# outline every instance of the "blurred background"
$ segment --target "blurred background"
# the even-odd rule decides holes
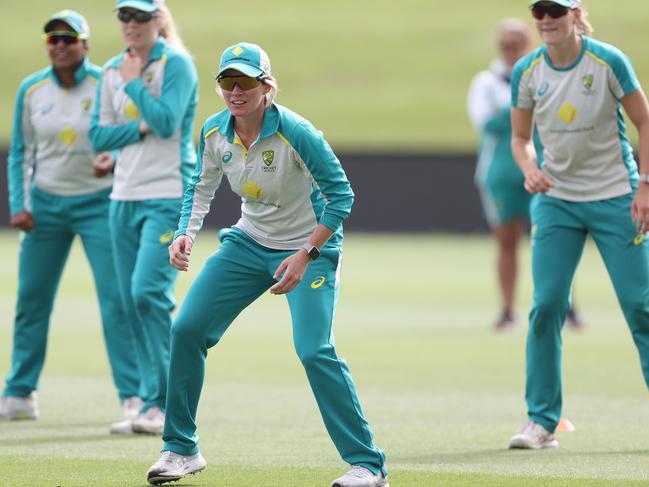
[[[168,0],[168,5],[197,64],[202,91],[196,119],[196,135],[203,120],[224,107],[214,92],[213,78],[222,49],[241,40],[261,44],[270,55],[273,72],[281,84],[278,102],[301,114],[323,131],[343,163],[358,197],[346,229],[368,231],[406,231],[483,232],[487,230],[472,183],[477,136],[468,119],[465,100],[471,78],[496,56],[495,26],[505,17],[519,16],[531,22],[527,0],[499,0],[491,2],[424,0],[387,1],[383,0],[332,0],[306,4],[300,0],[248,1],[240,4],[207,0]],[[8,19],[0,52],[3,69],[0,85],[0,153],[8,148],[15,93],[22,78],[48,64],[41,36],[45,19],[63,6],[81,11],[91,24],[90,59],[100,66],[123,47],[111,0],[70,0],[66,2],[36,0],[28,2],[12,2],[2,8]],[[649,58],[646,54],[649,2],[642,0],[620,0],[616,2],[587,1],[596,36],[619,47],[631,57],[642,84],[649,82]],[[238,215],[238,201],[226,191],[220,191],[215,202],[220,211],[208,218],[208,226],[232,225]],[[2,223],[7,223],[6,197],[0,196]],[[630,138],[637,140],[633,129]]]

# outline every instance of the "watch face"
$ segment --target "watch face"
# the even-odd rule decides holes
[[[320,254],[320,251],[314,246],[313,246],[309,249],[308,253],[311,259],[314,260],[318,258]]]

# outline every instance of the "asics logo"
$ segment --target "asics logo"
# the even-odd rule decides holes
[[[324,276],[320,276],[312,282],[310,286],[312,289],[316,289],[321,287],[325,282],[325,278]]]

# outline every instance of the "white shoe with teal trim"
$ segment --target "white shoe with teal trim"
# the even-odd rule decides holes
[[[132,422],[132,428],[135,433],[146,434],[161,435],[164,429],[165,415],[158,407],[152,407],[142,414],[139,414]]]
[[[532,421],[529,421],[519,432],[510,439],[509,445],[509,449],[533,449],[558,448],[559,444],[554,434],[545,429],[542,425]]]
[[[0,419],[5,420],[34,420],[39,417],[39,413],[37,401],[37,395],[35,391],[32,391],[30,395],[25,397],[4,396],[0,398]]]
[[[357,465],[353,465],[350,470],[341,477],[332,482],[331,487],[389,487],[389,483],[382,473],[380,472],[376,475],[366,468]]]
[[[151,466],[147,473],[147,481],[153,485],[158,485],[179,480],[187,475],[197,473],[203,470],[207,465],[207,463],[200,453],[200,452],[192,456],[183,456],[170,451],[163,451],[158,461]]]
[[[123,415],[124,419],[132,419],[138,416],[144,404],[141,398],[137,396],[133,396],[125,399],[122,405],[123,409]]]

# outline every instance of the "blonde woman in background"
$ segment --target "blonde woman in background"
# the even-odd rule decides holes
[[[506,19],[498,26],[498,48],[500,57],[492,62],[489,69],[478,73],[472,81],[468,96],[468,110],[471,121],[480,134],[479,156],[474,180],[479,191],[485,217],[497,242],[497,273],[503,308],[495,324],[496,331],[504,330],[516,324],[514,311],[515,293],[518,270],[518,245],[526,230],[532,196],[524,188],[524,178],[516,164],[511,151],[511,128],[510,111],[512,69],[517,60],[529,52],[532,45],[532,32],[527,23],[519,19]],[[572,306],[565,322],[573,328],[580,328],[584,325]],[[542,148],[536,136],[534,142],[538,154],[542,155]]]
[[[111,238],[120,290],[131,327],[135,338],[143,404],[139,415],[132,420],[121,421],[111,426],[111,433],[138,433],[161,434],[163,428],[169,357],[169,332],[171,325],[171,311],[176,307],[172,291],[177,272],[169,265],[167,250],[178,221],[184,186],[192,172],[197,158],[192,136],[198,86],[195,66],[178,36],[170,13],[162,0],[117,0],[117,16],[127,48],[104,66],[90,130],[91,141],[96,150],[118,150],[110,210]]]

